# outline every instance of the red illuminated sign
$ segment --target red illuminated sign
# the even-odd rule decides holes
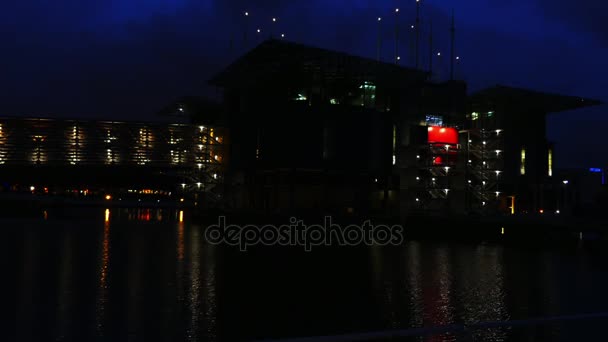
[[[434,126],[428,126],[428,143],[432,143],[451,144],[455,145],[458,144],[458,132],[455,128],[450,128]]]

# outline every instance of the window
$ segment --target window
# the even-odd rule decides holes
[[[361,91],[361,101],[362,99],[361,105],[367,107],[375,107],[376,101],[376,85],[370,82],[365,81],[359,88]]]
[[[428,127],[429,126],[443,126],[443,117],[438,115],[426,115],[425,121]]]
[[[526,149],[522,147],[521,152],[520,171],[521,176],[526,174]]]
[[[396,151],[397,133],[397,129],[396,125],[393,125],[393,129],[392,146],[392,165],[396,165]]]
[[[493,111],[488,111],[486,116],[489,118],[493,117],[494,113]]]
[[[553,171],[553,154],[552,149],[549,149],[548,152],[548,176],[551,177],[552,177]]]

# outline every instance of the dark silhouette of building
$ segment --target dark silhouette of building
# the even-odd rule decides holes
[[[554,178],[554,146],[547,141],[545,119],[548,113],[594,105],[597,101],[500,86],[489,88],[468,96],[466,82],[456,80],[437,82],[425,71],[271,38],[237,60],[209,81],[221,95],[219,103],[195,96],[183,97],[163,108],[159,114],[170,122],[150,123],[8,118],[0,119],[0,176],[5,188],[37,182],[66,189],[101,188],[121,193],[136,188],[193,197],[202,208],[219,206],[233,212],[282,213],[351,214],[402,217],[419,213],[440,215],[469,213],[494,214],[557,212],[564,180]]]
[[[240,58],[209,82],[221,90],[226,123],[231,133],[230,161],[226,175],[227,196],[225,205],[236,210],[250,210],[270,213],[303,211],[345,213],[374,213],[384,215],[407,215],[418,212],[447,213],[509,213],[513,210],[529,211],[542,210],[554,185],[551,175],[554,153],[545,133],[545,117],[546,113],[598,104],[592,100],[540,93],[527,90],[504,87],[489,88],[467,97],[466,83],[459,81],[436,82],[424,71],[284,41],[267,40]]]

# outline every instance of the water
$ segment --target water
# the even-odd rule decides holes
[[[259,247],[244,253],[232,249],[205,244],[202,227],[191,223],[187,212],[182,223],[178,211],[112,209],[111,213],[96,209],[49,213],[38,218],[0,219],[3,268],[2,310],[5,315],[2,341],[222,341],[312,336],[490,321],[499,321],[578,313],[608,312],[608,278],[605,246],[574,240],[548,244],[464,243],[409,241],[402,247],[388,248],[366,247],[318,248],[309,253],[297,248]],[[602,336],[602,328],[608,319],[529,328],[502,328],[474,332],[472,339],[482,341],[556,340],[577,340]],[[426,341],[462,340],[462,335],[427,336]]]

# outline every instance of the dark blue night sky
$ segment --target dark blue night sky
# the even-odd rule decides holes
[[[388,61],[393,56],[394,8],[399,7],[402,32],[401,55],[407,61],[408,38],[407,29],[414,21],[415,0],[310,0],[304,1],[270,0],[249,1],[241,0],[20,0],[5,2],[0,12],[0,35],[2,42],[2,62],[0,115],[37,116],[102,117],[144,119],[155,113],[172,100],[183,95],[214,94],[206,85],[206,80],[247,49],[243,42],[243,10],[251,13],[248,31],[252,39],[257,28],[263,29],[258,41],[267,38],[270,33],[285,33],[288,40],[374,57],[376,53],[377,17],[383,16],[383,57]],[[606,0],[461,0],[423,0],[423,25],[432,17],[436,38],[436,51],[447,51],[450,12],[455,9],[457,24],[457,53],[461,58],[458,75],[468,81],[472,91],[497,83],[594,98],[608,102],[608,24],[605,20],[608,7]],[[608,155],[580,153],[578,149],[604,142],[588,137],[601,134],[608,121],[608,105],[591,109],[553,115],[549,120],[549,136],[557,142],[560,166],[608,166]],[[440,75],[447,75],[447,61],[444,60]],[[272,16],[279,18],[275,28],[270,25]],[[230,49],[231,36],[235,39],[234,49]]]

